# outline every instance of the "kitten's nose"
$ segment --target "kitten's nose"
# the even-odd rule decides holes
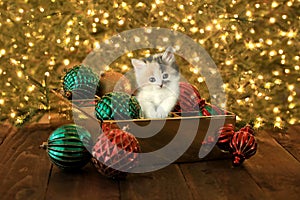
[[[163,86],[163,82],[160,86],[161,89]]]

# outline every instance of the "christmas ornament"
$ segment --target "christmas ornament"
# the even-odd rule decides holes
[[[238,166],[242,164],[244,160],[249,158],[255,154],[257,150],[257,144],[255,140],[255,138],[253,134],[254,133],[253,129],[249,126],[247,126],[237,131],[239,132],[234,133],[230,141],[230,152],[233,156],[233,164],[234,166]]]
[[[101,97],[107,93],[112,92],[124,92],[130,94],[131,94],[131,85],[129,80],[124,76],[120,73],[116,72],[111,71],[113,72],[106,72],[100,75],[100,84],[101,86],[97,94],[100,98]]]
[[[77,169],[82,167],[90,161],[91,155],[87,149],[91,147],[92,142],[90,133],[82,127],[74,124],[67,124],[69,125],[64,125],[58,128],[52,133],[48,139],[48,141],[42,144],[41,147],[46,149],[50,159],[54,164],[60,168],[65,169]]]
[[[133,119],[140,118],[141,108],[137,100],[134,96],[131,96],[128,94],[120,92],[112,92],[106,94],[96,103],[95,110],[95,114],[97,118],[98,119],[102,121],[103,120],[116,120]]]
[[[104,132],[99,136],[97,141],[92,150],[92,154],[93,156],[92,161],[95,166],[100,173],[110,178],[123,178],[127,175],[126,171],[127,171],[134,167],[137,163],[138,153],[141,152],[139,143],[135,137],[131,134],[123,130],[117,129],[111,129]]]
[[[96,94],[97,92],[99,83],[99,79],[97,75],[92,71],[92,69],[83,65],[77,65],[67,72],[63,78],[63,88],[65,95],[69,100],[74,99],[94,99],[95,92]]]
[[[234,133],[234,128],[232,124],[226,124],[225,126],[219,129],[218,134],[218,140],[216,144],[220,150],[221,149],[223,151],[228,152],[230,148],[230,142],[232,137]]]
[[[196,87],[194,85],[184,82],[180,82],[179,85],[180,93],[177,104],[176,104],[174,108],[174,112],[182,112],[199,111],[199,107],[198,105],[201,98],[200,94]]]
[[[224,111],[216,106],[205,102],[205,99],[201,99],[199,103],[200,110],[199,114],[200,116],[204,116],[221,115],[225,115],[226,113],[226,111]]]

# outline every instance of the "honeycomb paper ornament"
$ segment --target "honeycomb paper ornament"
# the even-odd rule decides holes
[[[180,82],[179,84],[180,94],[177,103],[174,108],[174,112],[184,112],[199,111],[199,107],[198,105],[199,101],[201,98],[200,94],[198,90],[194,85],[184,82]]]
[[[60,168],[65,170],[72,169],[78,169],[82,167],[87,164],[90,160],[91,156],[90,152],[88,151],[92,146],[92,142],[90,133],[84,128],[75,124],[68,124],[60,127],[55,130],[49,137],[47,142],[45,142],[40,146],[46,149],[49,157],[53,164],[54,164]]]
[[[98,139],[92,150],[92,154],[93,156],[92,161],[95,166],[100,173],[107,177],[112,178],[122,178],[126,177],[128,171],[132,168],[136,166],[138,162],[138,153],[141,152],[140,146],[136,138],[131,134],[123,130],[117,129],[112,129],[102,133],[98,138]]]
[[[63,88],[65,95],[69,100],[74,99],[93,99],[99,88],[99,79],[97,75],[92,70],[92,69],[86,66],[82,65],[76,65],[71,69],[67,72],[63,78]]]
[[[128,94],[120,92],[113,92],[105,94],[96,104],[95,111],[96,118],[97,117],[100,121],[107,120],[123,120],[136,119],[140,118],[141,110],[141,108],[137,100],[134,96],[131,96]]]

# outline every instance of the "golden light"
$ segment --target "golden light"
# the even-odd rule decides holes
[[[295,89],[295,86],[293,85],[289,85],[288,88],[291,92],[292,91]]]
[[[272,45],[273,43],[271,39],[267,39],[266,42],[268,45]]]
[[[22,78],[23,74],[23,72],[21,71],[17,71],[17,76],[20,78]]]
[[[297,33],[295,31],[291,30],[287,33],[287,37],[292,38],[296,37]]]
[[[242,38],[242,33],[238,33],[238,31],[235,35],[235,37],[238,41],[239,40]]]
[[[273,56],[277,55],[277,52],[274,50],[273,50],[269,52],[269,56],[273,57]]]
[[[246,16],[251,17],[252,16],[252,12],[250,11],[246,11]]]
[[[275,1],[273,1],[271,5],[272,8],[274,8],[278,7],[279,4]]]
[[[126,65],[123,65],[122,67],[122,71],[125,71],[129,69],[130,68]]]
[[[273,17],[272,16],[269,20],[269,22],[273,24],[274,23],[276,22],[276,19]]]
[[[211,31],[212,29],[212,28],[209,24],[208,27],[207,25],[205,29],[208,31]]]
[[[102,19],[104,20],[101,20],[101,23],[105,25],[106,25],[110,22],[106,19]]]
[[[29,91],[27,92],[30,92],[34,91],[35,87],[35,85],[30,85],[32,86],[29,86],[27,90]]]
[[[3,105],[5,101],[3,100],[5,99],[0,99],[0,105]]]
[[[289,109],[293,109],[296,105],[295,103],[290,103],[288,107]]]
[[[205,81],[206,80],[202,77],[200,77],[196,80],[200,83],[201,83]]]
[[[124,20],[122,19],[118,21],[119,26],[120,25],[123,25],[124,24]]]
[[[10,115],[11,118],[15,118],[16,117],[16,113],[14,112],[13,111]]]
[[[280,111],[278,107],[274,107],[273,109],[273,113],[277,113],[275,114],[280,113]]]
[[[63,62],[65,66],[69,65],[70,64],[70,60],[68,59],[64,59]]]
[[[296,119],[295,118],[291,118],[289,121],[289,124],[293,124],[292,125],[296,123]]]

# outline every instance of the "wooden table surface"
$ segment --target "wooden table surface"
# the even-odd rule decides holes
[[[291,127],[286,134],[267,131],[260,131],[256,136],[259,145],[257,154],[250,159],[245,161],[241,167],[233,168],[230,160],[219,160],[180,164],[173,164],[163,169],[154,172],[141,174],[129,174],[125,180],[118,181],[108,179],[99,174],[93,166],[89,164],[77,172],[65,172],[60,170],[50,162],[45,151],[39,148],[40,144],[48,139],[49,134],[60,125],[51,124],[37,124],[17,129],[5,124],[0,126],[0,200],[21,199],[31,200],[38,199],[51,199],[55,200],[80,199],[96,200],[109,199],[135,200],[140,199],[157,199],[161,200],[168,199],[199,199],[204,200],[225,199],[278,199],[291,200],[300,198],[300,125]]]

